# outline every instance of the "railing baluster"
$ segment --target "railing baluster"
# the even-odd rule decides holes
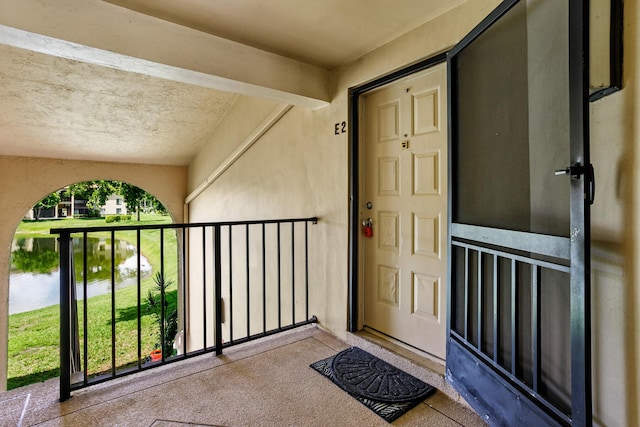
[[[468,336],[470,318],[469,314],[470,308],[469,286],[470,264],[471,260],[469,254],[469,249],[465,248],[464,253],[464,285],[465,283],[464,292],[464,337],[466,341],[469,341],[469,334]]]
[[[115,306],[116,302],[115,293],[115,230],[111,230],[111,241],[111,309],[111,376],[114,377],[116,376],[116,314]]]
[[[278,305],[277,303],[278,323],[278,329],[282,329],[281,316],[281,243],[280,222],[277,225],[277,291],[278,299],[277,297]]]
[[[518,327],[517,320],[517,311],[518,307],[517,302],[518,298],[517,297],[517,262],[513,258],[511,261],[511,372],[514,377],[517,373],[517,331]]]
[[[59,238],[60,248],[60,401],[66,400],[70,397],[71,389],[71,351],[70,344],[71,340],[70,333],[70,274],[72,273],[70,267],[70,234],[66,233],[61,233]]]
[[[246,256],[245,260],[246,272],[246,336],[249,337],[250,335],[250,237],[249,224],[245,224],[245,234]]]
[[[498,255],[492,254],[493,264],[493,361],[497,364],[499,360],[500,342],[499,323],[500,325],[500,300],[499,287],[501,282],[499,279],[499,272],[498,268],[499,264],[499,259]]]
[[[232,225],[228,225],[228,231],[229,235],[228,242],[229,269],[229,327],[229,341],[232,342],[234,341],[233,336],[233,274],[233,255],[232,232]]]
[[[87,305],[88,295],[87,297],[88,289],[88,280],[87,247],[87,234],[85,231],[83,234],[83,362],[84,366],[83,375],[83,386],[88,385],[88,309]]]
[[[167,278],[165,277],[164,248],[164,230],[160,230],[160,302],[161,306],[160,329],[160,345],[162,350],[161,353],[161,358],[164,363],[167,355],[165,353],[165,317],[167,313],[165,313],[166,290]]]
[[[541,268],[537,266],[532,266],[532,280],[531,290],[532,308],[531,313],[532,337],[532,357],[533,389],[535,392],[539,392],[539,388],[541,376],[541,338],[540,333],[541,329],[540,294],[541,290],[540,277]]]
[[[215,351],[216,355],[222,355],[222,318],[221,314],[222,308],[222,298],[221,293],[222,289],[221,262],[221,238],[220,234],[221,228],[220,226],[213,226],[214,240],[214,249],[215,253],[214,258],[214,271],[215,299],[216,303],[215,308]]]
[[[296,304],[295,295],[295,286],[296,282],[295,277],[295,223],[291,221],[291,268],[292,300],[292,324],[295,324],[295,308]]]
[[[136,245],[137,254],[136,258],[137,264],[137,278],[136,282],[137,290],[137,337],[138,341],[137,346],[137,365],[139,370],[142,364],[142,340],[141,317],[141,234],[140,236],[141,230],[136,230]]]
[[[309,266],[308,259],[308,223],[309,222],[305,221],[305,278],[305,320],[309,319],[309,279],[308,270]]]
[[[482,347],[483,307],[483,277],[482,279],[483,271],[482,258],[483,254],[482,251],[478,251],[477,256],[477,346],[478,350],[482,351]]]
[[[206,301],[206,239],[206,227],[202,226],[202,259],[203,293],[202,299],[203,309],[203,348],[206,349],[207,347],[207,324]]]
[[[187,311],[187,307],[186,303],[187,297],[187,268],[186,259],[187,253],[186,249],[187,241],[186,235],[188,230],[184,227],[181,227],[182,235],[182,249],[181,253],[182,257],[181,261],[182,265],[182,312],[181,317],[183,342],[182,343],[182,355],[186,356],[188,350],[187,333],[187,316],[186,318]]]
[[[264,222],[261,226],[262,228],[262,276],[263,280],[262,285],[263,292],[262,293],[263,297],[262,298],[263,328],[263,333],[267,332],[266,331],[266,289],[266,230]]]

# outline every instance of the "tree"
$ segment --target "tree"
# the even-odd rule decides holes
[[[135,209],[137,213],[137,220],[140,221],[141,203],[143,199],[147,194],[144,190],[140,189],[140,188],[130,184],[120,182],[118,186],[117,191],[124,199],[128,209]]]
[[[102,180],[98,180],[89,182],[89,186],[93,189],[90,196],[87,201],[87,205],[93,209],[99,211],[101,207],[105,205],[107,200],[110,195],[118,192],[118,181]]]
[[[61,200],[59,192],[55,192],[50,194],[38,202],[34,207],[34,215],[36,220],[38,220],[42,209],[58,208],[57,207]]]
[[[159,200],[152,196],[153,198],[153,205],[155,212],[163,215],[169,214],[166,208]]]
[[[75,199],[80,199],[86,201],[87,208],[99,214],[101,208],[105,205],[105,204],[110,195],[118,192],[120,184],[118,181],[104,180],[95,180],[91,181],[86,181],[72,184],[65,189],[64,194],[68,196],[73,195]]]
[[[71,211],[72,217],[76,211],[75,204],[80,200],[84,201],[86,205],[88,199],[89,201],[94,190],[91,180],[83,182],[72,184],[65,188],[64,194],[66,197],[70,197],[72,202]],[[100,210],[93,209],[87,206],[88,211],[88,216],[97,216]]]
[[[162,203],[156,198],[152,195],[148,193],[145,193],[145,195],[143,199],[145,200],[145,205],[149,207],[150,211],[154,212],[158,214],[165,215],[168,213],[166,209]]]
[[[106,203],[107,199],[113,194],[118,194],[123,198],[129,210],[137,212],[137,220],[140,221],[140,214],[142,211],[142,204],[154,211],[161,214],[167,214],[166,209],[154,196],[135,186],[124,182],[109,180],[92,180],[73,184],[64,189],[64,194],[68,196],[72,195],[76,198],[85,200],[88,208],[94,211],[99,212]],[[39,212],[35,207],[44,208],[50,208],[59,203],[60,197],[58,193],[50,195],[34,207],[37,220]],[[45,202],[56,203],[53,205],[45,205]],[[53,200],[56,196],[58,200]],[[49,200],[50,197],[54,198]]]
[[[93,185],[93,181],[84,181],[86,182],[81,182],[73,184],[67,187],[64,192],[66,196],[73,195],[75,198],[87,201],[90,199],[93,193],[94,189]]]

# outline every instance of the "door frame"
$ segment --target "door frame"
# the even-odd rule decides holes
[[[363,314],[360,308],[363,304],[363,295],[359,292],[361,277],[360,273],[362,262],[362,248],[360,244],[360,212],[361,164],[360,148],[362,124],[364,120],[361,116],[361,96],[370,91],[417,73],[447,61],[447,51],[436,55],[390,73],[358,86],[349,89],[348,99],[349,147],[349,211],[348,228],[349,232],[348,241],[348,321],[347,330],[353,333],[363,328]]]

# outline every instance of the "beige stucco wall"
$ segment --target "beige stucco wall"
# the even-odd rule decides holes
[[[69,184],[90,180],[103,179],[124,181],[135,185],[153,194],[165,205],[175,222],[183,222],[183,204],[186,193],[187,174],[185,167],[142,165],[115,163],[78,161],[0,156],[0,201],[2,208],[0,227],[0,302],[0,368],[0,391],[6,387],[7,360],[8,304],[9,276],[11,245],[14,234],[22,218],[33,205],[46,195]]]
[[[189,222],[313,217],[318,215],[320,222],[309,229],[310,316],[315,314],[335,330],[344,331],[346,326],[345,307],[328,301],[333,298],[339,301],[346,300],[346,268],[342,246],[346,247],[346,194],[340,192],[347,187],[346,163],[347,147],[345,141],[332,140],[333,127],[328,125],[327,110],[311,111],[305,108],[295,107],[286,114],[235,163],[189,205]],[[210,144],[192,163],[189,176],[199,178],[188,182],[191,191],[195,188],[227,158],[220,153],[230,153],[234,149],[228,147],[229,141],[242,142],[272,111],[281,107],[278,103],[241,97],[226,116],[224,125],[217,130]],[[206,173],[196,171],[201,165]],[[218,144],[221,150],[210,149]]]
[[[640,47],[637,42],[640,17],[637,1],[624,1],[624,62],[623,90],[591,104],[591,152],[597,180],[596,199],[592,209],[593,374],[594,388],[594,421],[599,426],[623,426],[640,425],[640,407],[636,404],[640,399],[640,293],[638,289],[640,265],[637,261],[638,247],[640,240],[640,192],[638,168],[640,159],[640,151],[637,147],[640,142],[640,86],[637,81],[640,70]]]
[[[312,228],[310,277],[311,313],[317,315],[322,325],[343,338],[347,330],[348,236],[348,133],[335,134],[335,124],[348,120],[348,89],[449,48],[470,31],[499,1],[470,2],[392,42],[333,74],[333,99],[330,107],[312,111],[295,106],[233,165],[189,205],[189,218],[191,222],[237,219],[250,219],[319,216],[320,222]],[[279,104],[269,101],[240,98],[205,147],[189,166],[189,190],[195,190],[226,158]]]
[[[236,163],[191,204],[190,219],[194,221],[236,218],[304,216],[315,215],[321,217],[315,232],[312,284],[312,313],[317,315],[322,325],[341,337],[345,336],[347,317],[348,134],[334,135],[334,124],[348,119],[348,89],[448,49],[500,2],[487,0],[470,2],[378,49],[333,73],[333,98],[330,106],[316,112],[294,107]],[[594,421],[596,425],[609,426],[639,425],[640,415],[636,402],[640,399],[639,367],[640,345],[639,317],[640,293],[636,288],[636,279],[640,273],[635,257],[640,236],[640,213],[636,200],[640,200],[637,169],[640,159],[637,123],[640,115],[636,106],[640,100],[640,88],[634,78],[638,72],[637,24],[640,20],[635,0],[625,3],[625,86],[623,90],[591,105],[592,157],[597,176],[597,196],[592,211],[593,249],[593,343]],[[220,147],[229,152],[278,104],[244,99],[237,103],[238,111],[226,118],[229,128],[214,134],[208,146],[190,166],[190,189],[197,187],[226,157],[212,147]]]

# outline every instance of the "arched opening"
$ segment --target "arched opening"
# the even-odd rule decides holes
[[[59,376],[59,244],[55,236],[49,234],[50,228],[63,228],[172,223],[172,218],[159,200],[139,187],[118,181],[91,181],[76,183],[50,193],[34,205],[16,229],[11,247],[10,277],[9,281],[7,390]],[[76,286],[74,290],[77,301],[84,301],[93,311],[102,314],[85,321],[82,310],[78,310],[78,354],[90,350],[91,358],[86,361],[90,374],[97,376],[109,368],[112,344],[110,333],[113,327],[117,328],[118,351],[117,364],[124,367],[139,360],[135,345],[127,346],[128,342],[137,343],[140,328],[143,348],[149,349],[141,357],[150,358],[149,353],[161,343],[170,351],[177,326],[177,316],[164,315],[163,333],[168,339],[159,339],[158,309],[171,314],[177,307],[177,245],[175,231],[154,229],[137,235],[133,231],[92,232],[73,236],[74,246],[81,249],[74,250]],[[161,286],[164,294],[162,309],[158,298]],[[131,308],[141,306],[139,315]],[[165,242],[161,250],[158,240]]]
[[[18,226],[25,214],[38,201],[50,193],[73,183],[98,179],[110,179],[128,182],[141,188],[157,196],[168,210],[171,218],[178,223],[184,222],[184,202],[187,192],[187,168],[183,166],[170,166],[162,165],[70,160],[41,158],[0,156],[0,192],[3,196],[3,219],[0,223],[0,390],[6,390],[7,363],[9,276],[12,241]]]

